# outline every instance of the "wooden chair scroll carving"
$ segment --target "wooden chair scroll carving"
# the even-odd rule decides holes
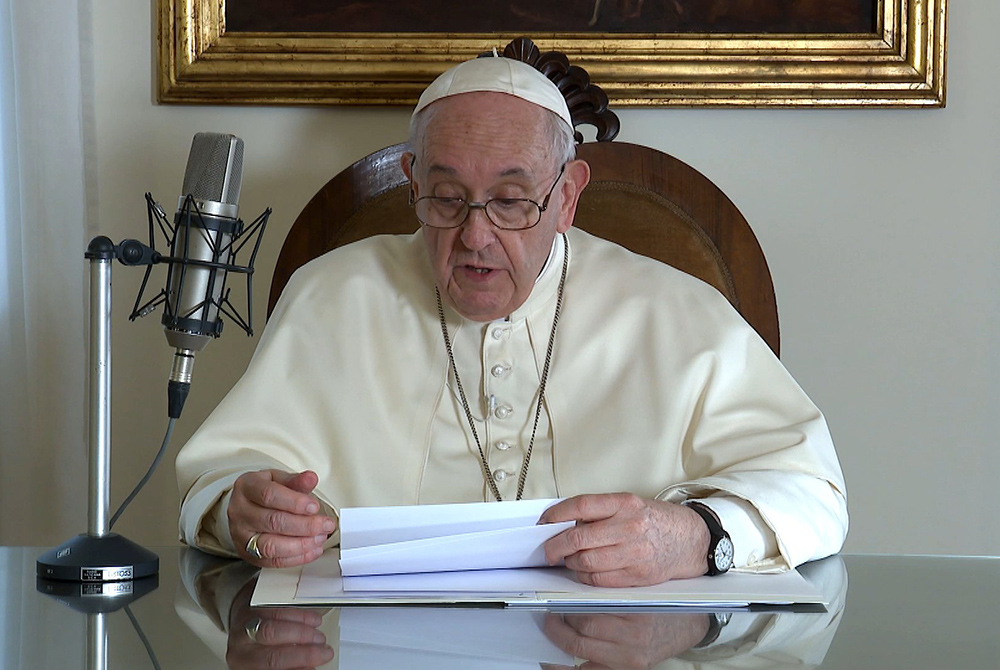
[[[588,161],[592,170],[592,182],[582,194],[574,225],[694,275],[719,289],[778,355],[780,350],[780,338],[773,286],[764,255],[748,223],[727,196],[699,171],[668,155],[648,147],[608,141],[618,134],[618,119],[607,107],[607,99],[580,68],[569,65],[564,55],[553,52],[542,54],[525,38],[509,43],[503,55],[521,58],[549,76],[567,96],[575,124],[594,124],[599,141],[578,144],[578,156]],[[399,165],[406,144],[397,144],[368,155],[333,178],[311,199],[293,225],[280,252],[271,285],[268,308],[269,315],[294,269],[331,249],[376,234],[413,233],[419,226],[407,202],[408,185]]]
[[[514,40],[505,47],[502,53],[504,57],[522,61],[532,66],[544,74],[557,86],[565,98],[575,128],[583,124],[593,125],[597,130],[596,141],[611,141],[617,136],[620,126],[618,117],[609,109],[607,96],[599,86],[591,84],[589,74],[582,68],[570,65],[565,54],[555,51],[542,53],[530,39],[523,37]],[[575,135],[577,143],[583,143],[583,137],[580,131],[576,130]],[[479,56],[484,57],[492,56],[492,51]]]

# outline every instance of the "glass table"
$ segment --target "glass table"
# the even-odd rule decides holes
[[[827,612],[778,610],[725,613],[666,610],[564,613],[494,609],[430,608],[251,609],[248,604],[256,573],[250,566],[179,547],[153,548],[160,555],[160,572],[153,590],[106,614],[84,613],[98,600],[39,592],[35,577],[35,560],[44,550],[39,548],[1,547],[0,558],[0,666],[6,670],[50,668],[181,668],[185,669],[314,667],[364,670],[375,668],[550,669],[579,666],[591,668],[876,668],[1000,668],[1000,636],[995,618],[1000,599],[1000,559],[935,557],[847,555],[804,566],[803,572],[832,602]]]

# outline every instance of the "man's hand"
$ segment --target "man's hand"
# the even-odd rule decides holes
[[[316,498],[310,494],[318,483],[318,476],[313,472],[289,473],[278,470],[263,470],[244,474],[236,480],[227,512],[231,536],[238,551],[245,560],[262,567],[288,567],[310,563],[322,554],[324,541],[337,529],[336,520],[319,514],[321,508]],[[257,541],[257,546],[263,558],[259,560],[247,554],[245,548],[249,539],[256,533],[261,533]]]
[[[556,645],[568,653],[587,662],[577,667],[588,670],[612,668],[616,670],[646,670],[657,666],[665,660],[683,653],[700,642],[708,631],[712,615],[680,613],[594,614],[550,614],[545,617],[544,634]]]
[[[253,578],[238,594],[231,607],[229,619],[229,634],[226,655],[227,666],[232,670],[264,670],[312,668],[326,664],[334,658],[334,651],[327,643],[326,636],[317,629],[323,622],[323,613],[311,609],[295,608],[250,608],[250,599],[257,580]]]
[[[545,542],[546,559],[552,566],[564,560],[566,566],[575,571],[581,582],[592,586],[619,587],[657,584],[671,579],[696,577],[706,573],[708,549],[710,538],[706,524],[696,512],[680,505],[661,501],[643,499],[626,493],[580,495],[555,504],[542,514],[539,524],[576,520],[578,524]]]

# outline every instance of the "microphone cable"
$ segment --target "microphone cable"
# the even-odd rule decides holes
[[[125,605],[124,610],[127,615],[146,650],[155,670],[162,670],[160,665],[149,641],[142,629],[137,619],[131,610],[129,605]]]
[[[168,447],[177,419],[170,416],[162,443],[153,461],[145,474],[132,491],[125,499],[111,518],[108,525],[109,532],[117,520],[150,479],[158,466]]]

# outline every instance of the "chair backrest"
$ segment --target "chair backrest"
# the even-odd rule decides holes
[[[546,73],[566,94],[575,123],[586,122],[598,127],[598,141],[578,144],[578,157],[587,160],[592,170],[591,182],[581,196],[574,225],[639,253],[666,263],[708,282],[723,294],[778,355],[781,349],[774,289],[764,255],[746,219],[718,187],[691,166],[649,147],[608,141],[617,134],[618,120],[607,108],[607,100],[581,69],[567,65],[564,55],[553,52],[542,54],[524,38],[509,44],[503,55],[517,56]],[[369,155],[338,174],[319,190],[294,222],[280,252],[271,285],[268,307],[269,316],[291,274],[300,266],[330,250],[375,234],[402,234],[414,232],[419,225],[408,203],[408,183],[399,165],[406,146],[398,143]]]
[[[688,273],[712,285],[722,293],[769,345],[776,355],[780,355],[780,335],[775,297],[771,276],[762,250],[747,221],[729,198],[711,181],[689,165],[667,154],[647,147],[623,143],[602,142],[578,145],[578,156],[588,161],[592,171],[591,181],[581,196],[574,225],[644,255],[654,258]]]

